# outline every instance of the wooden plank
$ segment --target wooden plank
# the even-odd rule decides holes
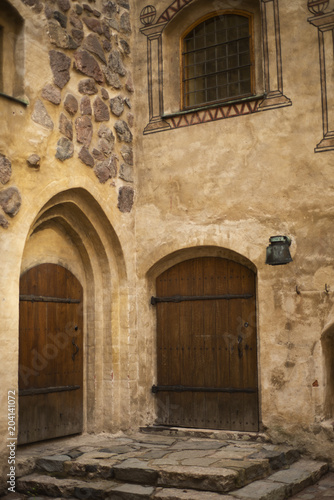
[[[217,360],[216,364],[217,376],[217,383],[221,387],[230,387],[230,342],[228,326],[228,303],[224,301],[220,301],[217,305],[216,312],[217,351]],[[230,394],[219,394],[217,400],[218,411],[219,417],[218,428],[223,429],[230,429],[231,422],[230,411]],[[225,259],[216,259],[215,265],[216,281],[216,289],[217,293],[227,293],[228,287],[227,272],[228,274],[228,261]]]
[[[255,299],[251,301],[242,301],[242,314],[243,318],[242,327],[242,334],[244,339],[243,344],[243,360],[244,386],[248,385],[257,389],[258,385],[257,360],[257,339],[256,330],[257,326],[256,311],[256,303]],[[258,392],[254,394],[244,395],[244,431],[258,431]],[[242,284],[243,290],[251,291],[255,294],[255,275],[248,269],[244,267],[242,275]]]
[[[194,371],[192,351],[191,349],[193,334],[193,303],[185,302],[179,305],[180,316],[179,320],[180,324],[180,338],[181,356],[180,360],[182,364],[182,372],[181,383],[184,385],[192,385],[194,378]],[[196,293],[196,289],[194,283],[194,277],[193,260],[189,260],[181,264],[179,274],[180,280],[179,293],[188,295],[192,295]],[[188,427],[193,427],[194,423],[195,413],[193,398],[193,394],[189,392],[182,394],[181,402],[183,409],[183,421],[181,425]]]
[[[168,355],[168,370],[169,374],[168,377],[172,384],[179,384],[182,378],[182,366],[180,362],[179,350],[180,344],[180,304],[169,304],[168,308],[167,325],[166,330],[168,330],[168,344],[169,348]],[[170,424],[178,426],[183,424],[183,414],[182,395],[175,393],[169,393],[170,413]],[[168,293],[173,293],[180,288],[180,274],[179,272],[180,266],[175,266],[168,270],[167,281]]]
[[[216,354],[217,350],[216,319],[216,310],[218,306],[217,301],[205,301],[203,304],[203,347],[206,367],[204,371],[204,382],[205,387],[218,387],[217,372],[217,359]],[[207,258],[203,260],[203,291],[204,295],[216,295],[216,279],[215,258]],[[217,397],[217,393],[207,393],[205,396],[205,428],[217,428],[219,420]]]
[[[244,379],[242,359],[240,357],[240,344],[241,334],[240,327],[242,320],[242,311],[240,301],[229,301],[229,332],[231,341],[230,344],[230,381],[233,387],[242,388]],[[243,430],[244,395],[241,393],[237,394],[231,395],[230,401],[231,415],[231,430]],[[228,285],[229,293],[241,293],[241,272],[240,265],[235,262],[230,261],[228,265]]]
[[[165,340],[165,331],[167,319],[167,313],[166,304],[161,304],[156,308],[157,322],[157,379],[158,383],[168,381],[167,374],[168,376],[168,347]],[[157,398],[157,423],[167,425],[169,421],[169,413],[168,394],[160,394]],[[156,289],[159,294],[167,294],[167,277],[164,272],[156,281]]]
[[[83,409],[83,355],[82,351],[83,333],[83,319],[81,303],[38,302],[24,302],[20,303],[20,352],[19,389],[21,393],[19,403],[19,444],[71,434],[82,431]],[[51,264],[43,264],[30,270],[21,277],[20,286],[20,294],[70,297],[72,287],[75,300],[82,300],[82,287],[76,278],[65,268]],[[75,391],[69,391],[71,396],[64,396],[63,391],[51,391],[52,395],[48,393],[50,387],[66,387],[64,386],[80,387]],[[80,351],[73,362],[72,355],[74,348],[71,341],[73,337],[80,347]],[[28,368],[30,377],[25,376]],[[65,410],[64,405],[69,406]]]
[[[203,302],[198,302],[196,303],[192,303],[192,334],[191,345],[193,354],[191,368],[193,376],[193,385],[202,386],[205,384],[205,370],[206,368],[204,346],[204,311]],[[206,414],[205,394],[197,393],[193,393],[193,401],[194,427],[205,428]],[[203,261],[200,257],[193,260],[193,284],[194,294],[199,295],[203,295],[204,291],[204,276]]]

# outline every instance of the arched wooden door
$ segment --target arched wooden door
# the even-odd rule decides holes
[[[158,277],[156,283],[157,297],[152,297],[152,303],[157,307],[157,385],[151,388],[158,400],[158,423],[166,425],[248,431],[258,431],[258,396],[255,273],[246,267],[228,259],[206,257],[188,260],[174,266]]]
[[[82,305],[83,293],[81,285],[74,275],[63,267],[53,264],[42,264],[31,269],[22,275],[20,282],[19,392],[19,430],[18,443],[23,444],[82,432],[83,420],[83,324]]]

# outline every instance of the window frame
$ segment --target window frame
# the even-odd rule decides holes
[[[180,76],[180,110],[185,111],[193,109],[199,109],[205,107],[218,105],[218,104],[232,101],[236,102],[243,99],[248,98],[255,95],[255,62],[254,39],[254,14],[248,11],[232,9],[223,9],[225,10],[216,11],[209,13],[201,17],[191,24],[182,34],[180,38],[179,58],[180,64],[179,72]],[[213,101],[209,101],[199,104],[186,106],[185,99],[184,63],[184,41],[186,37],[193,29],[209,19],[216,17],[224,16],[226,15],[236,15],[248,18],[249,28],[249,40],[250,62],[250,83],[251,89],[249,94],[231,97],[230,96],[226,98]]]
[[[24,73],[25,75],[25,22],[24,18],[12,4],[9,0],[2,0],[0,7],[0,33],[1,37],[0,48],[0,96],[7,99],[26,105],[28,104],[25,94]]]

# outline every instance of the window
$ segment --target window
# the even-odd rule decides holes
[[[183,37],[182,46],[182,63],[183,67],[182,86],[183,108],[192,108],[221,101],[252,95],[252,77],[251,20],[248,16],[231,13],[208,18],[194,27]]]

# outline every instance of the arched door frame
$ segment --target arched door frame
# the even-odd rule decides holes
[[[257,291],[258,287],[257,278],[257,267],[250,259],[235,251],[230,249],[217,246],[204,245],[180,249],[163,256],[149,268],[146,274],[147,294],[144,302],[150,303],[150,298],[155,295],[156,290],[155,287],[156,278],[166,270],[181,262],[194,258],[201,257],[219,257],[234,261],[247,267],[255,273],[256,287],[256,296],[258,295]],[[157,381],[157,372],[155,360],[157,359],[157,352],[156,348],[157,344],[157,333],[156,312],[152,305],[147,312],[151,327],[151,332],[150,345],[149,349],[152,356],[152,365],[154,366],[153,379]],[[258,300],[256,301],[257,341],[258,392],[259,406],[259,425],[261,429],[261,387],[260,370],[259,321]],[[146,393],[149,394],[152,386],[152,375],[148,373],[142,376],[143,382],[146,377],[145,388]],[[147,401],[149,406],[153,404],[152,415],[157,415],[157,411],[156,402],[153,396],[148,396]]]
[[[79,265],[74,268],[73,263],[63,255],[57,255],[57,250],[36,255],[23,252],[21,274],[37,264],[49,262],[61,265],[76,275],[81,268],[81,281],[84,291],[84,350],[86,354],[84,362],[84,430],[91,432],[104,430],[111,431],[120,427],[120,384],[115,382],[124,376],[114,370],[114,383],[111,388],[104,384],[105,372],[120,366],[120,355],[118,345],[120,341],[119,323],[128,324],[126,303],[128,298],[125,292],[126,272],[123,253],[120,242],[109,220],[93,196],[84,189],[78,188],[60,192],[52,197],[39,212],[31,225],[25,245],[26,250],[32,238],[44,229],[53,228],[70,240],[78,255]],[[113,399],[113,404],[107,413],[103,410],[107,400]],[[127,395],[122,395],[123,404]],[[112,342],[114,348],[111,355]],[[122,300],[123,308],[119,307]],[[105,353],[110,353],[108,359]]]

